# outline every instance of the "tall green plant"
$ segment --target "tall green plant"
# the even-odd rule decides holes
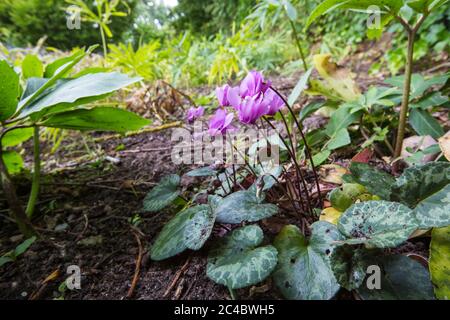
[[[77,78],[67,78],[71,70],[76,64],[96,48],[92,46],[88,51],[80,50],[76,52],[71,56],[59,59],[44,67],[37,57],[25,59],[22,68],[22,77],[26,84],[24,88],[20,88],[20,77],[5,60],[0,60],[0,72],[2,76],[0,80],[0,172],[3,189],[13,217],[22,233],[28,236],[35,233],[30,221],[33,214],[39,192],[40,168],[39,127],[46,127],[79,130],[113,131],[124,132],[131,130],[136,130],[147,124],[148,121],[128,111],[110,107],[89,107],[89,103],[106,98],[117,90],[140,80],[140,78],[131,78],[119,73],[87,73]],[[34,171],[31,191],[25,211],[17,196],[10,174],[20,171],[20,167],[23,162],[20,155],[11,149],[34,136]]]
[[[390,1],[380,0],[326,0],[317,6],[311,14],[307,23],[308,28],[316,19],[322,15],[338,9],[361,11],[380,15],[379,25],[369,29],[369,36],[374,37],[379,37],[386,26],[393,21],[397,21],[403,26],[408,38],[408,46],[407,50],[402,102],[401,104],[399,125],[395,148],[394,157],[398,158],[401,154],[409,108],[414,57],[414,47],[417,33],[420,28],[431,12],[448,3],[448,0],[394,0]],[[408,19],[412,9],[417,15],[417,19]],[[379,9],[378,13],[373,11],[375,5]]]

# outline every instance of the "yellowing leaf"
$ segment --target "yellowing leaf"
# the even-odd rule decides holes
[[[449,162],[450,160],[450,131],[448,131],[445,135],[438,140],[439,141],[439,145],[444,155],[447,159]]]
[[[337,225],[339,219],[342,214],[342,212],[335,209],[336,208],[330,207],[323,210],[320,216],[320,221],[324,221]]]
[[[322,165],[319,170],[319,174],[321,178],[321,180],[328,183],[337,184],[339,185],[343,183],[342,178],[343,175],[348,173],[346,169],[338,165],[332,164],[328,164],[330,165]]]
[[[432,281],[434,285],[434,290],[435,294],[438,299],[446,300],[450,300],[450,226],[443,228],[433,229],[430,250],[430,262],[429,267]]]

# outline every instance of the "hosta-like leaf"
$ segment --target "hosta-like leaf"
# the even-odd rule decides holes
[[[153,188],[146,196],[143,203],[144,210],[148,212],[156,212],[164,208],[169,205],[177,198],[180,193],[178,189],[180,182],[180,176],[173,174],[162,178],[158,185]]]
[[[137,130],[150,123],[150,121],[145,119],[130,111],[112,107],[96,107],[91,109],[80,109],[54,114],[40,124],[44,125],[42,126],[66,129],[85,131],[109,131],[124,132]]]
[[[253,222],[258,221],[273,216],[278,212],[278,208],[276,205],[272,204],[263,203],[264,199],[262,198],[258,198],[255,191],[250,190],[245,191],[239,191],[232,194],[221,200],[216,209],[217,215],[217,221],[223,223],[238,224],[244,221]]]
[[[19,77],[11,66],[4,60],[0,60],[0,75],[1,73],[0,82],[0,121],[8,119],[15,111],[17,106],[20,93],[19,81]]]
[[[332,269],[337,280],[340,285],[349,291],[358,288],[362,285],[366,275],[367,267],[374,263],[374,252],[363,247],[357,248],[353,246],[344,245],[336,248],[330,258]]]
[[[201,205],[186,209],[180,212],[164,226],[151,248],[151,259],[157,261],[163,260],[174,256],[182,252],[188,248],[186,241],[186,236],[185,231],[187,226],[192,227],[194,226],[190,222],[198,214],[202,215],[205,210],[209,210],[208,205]],[[204,241],[199,238],[197,239],[190,239],[189,244],[198,243]],[[193,232],[191,236],[195,236]]]
[[[210,252],[208,256],[207,275],[209,278],[218,283],[226,286],[232,289],[236,289],[245,287],[259,283],[269,276],[277,264],[277,251],[274,247],[270,245],[262,247],[258,247],[263,240],[263,232],[259,226],[252,225],[237,229],[222,239],[217,247]]]
[[[282,293],[287,299],[306,300],[324,300],[331,299],[337,292],[340,288],[332,271],[329,260],[329,256],[332,252],[334,248],[332,242],[344,239],[335,226],[329,223],[320,221],[313,224],[311,237],[308,242],[296,226],[290,225],[283,228],[274,241],[274,245],[277,249],[279,253],[279,262],[273,277],[276,284]]]
[[[389,174],[374,168],[368,164],[364,163],[353,162],[350,167],[350,170],[354,181],[366,187],[368,191],[372,194],[377,195],[383,199],[390,200],[391,188],[395,184],[395,179]]]
[[[412,208],[414,208],[418,203],[434,194],[450,183],[450,163],[442,162],[434,162],[423,165],[418,165],[413,167],[407,168],[401,176],[397,180],[393,187],[392,200],[400,202]]]
[[[184,230],[185,244],[188,248],[194,250],[198,250],[203,247],[204,244],[210,236],[212,232],[216,218],[215,210],[212,210],[211,206],[205,205],[203,209],[199,210],[193,218],[187,222],[186,226]]]
[[[414,213],[418,222],[420,228],[426,229],[433,227],[444,227],[450,225],[450,184],[442,189],[431,196],[420,202],[414,210]]]
[[[76,106],[101,99],[123,87],[125,87],[139,80],[139,78],[129,78],[128,76],[115,72],[111,73],[103,73],[89,74],[69,81],[65,81],[55,87],[48,93],[40,97],[35,101],[30,102],[27,106],[23,108],[19,116],[21,118],[32,115],[36,118],[41,118],[45,115],[52,113],[66,111]],[[41,87],[38,91],[43,90]]]
[[[411,209],[399,203],[384,201],[369,201],[355,204],[348,209],[340,218],[338,224],[339,230],[349,239],[345,241],[350,244],[360,244],[362,243],[381,248],[388,248],[395,247],[406,241],[409,237],[417,228],[417,222]]]
[[[434,291],[437,298],[444,300],[450,300],[450,226],[443,228],[435,228],[432,232],[432,238],[430,248],[430,254],[429,269],[431,274],[431,278],[434,285]]]
[[[428,270],[418,262],[403,255],[391,255],[382,257],[377,264],[381,270],[381,289],[368,289],[366,285],[362,285],[358,290],[359,295],[365,300],[430,300],[434,299],[433,290]]]

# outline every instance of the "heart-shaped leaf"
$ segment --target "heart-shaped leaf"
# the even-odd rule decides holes
[[[430,248],[430,254],[429,269],[431,274],[431,278],[434,285],[434,291],[437,298],[444,300],[450,300],[450,226],[445,228],[433,229],[432,234],[432,238]]]
[[[433,227],[444,227],[450,225],[450,184],[449,184],[439,191],[435,193],[418,204],[416,208],[414,209],[414,213],[419,224],[419,228],[427,229]]]
[[[156,212],[164,208],[169,205],[177,198],[180,193],[178,189],[177,189],[180,183],[180,176],[173,174],[165,177],[161,180],[157,186],[156,186],[148,193],[143,202],[144,210],[148,212]]]
[[[352,173],[353,182],[357,182],[367,188],[370,193],[378,196],[385,200],[390,200],[391,188],[395,184],[395,179],[389,174],[374,168],[367,164],[363,163],[353,162],[350,167],[351,175]]]
[[[339,230],[348,238],[345,242],[349,244],[362,244],[362,243],[381,248],[386,248],[395,247],[406,241],[409,237],[417,228],[417,222],[411,209],[399,203],[384,201],[369,201],[355,204],[348,209],[340,218],[338,224]]]
[[[330,267],[329,256],[332,252],[334,247],[331,243],[343,239],[336,227],[329,223],[320,221],[313,224],[311,237],[308,242],[296,226],[290,225],[283,228],[274,241],[274,245],[277,249],[279,253],[279,262],[276,270],[273,275],[275,283],[282,293],[287,299],[306,300],[325,300],[330,299],[336,294],[340,287]]]
[[[232,233],[221,239],[219,245],[208,254],[207,276],[215,282],[226,286],[232,289],[237,289],[256,284],[262,281],[270,275],[277,263],[277,250],[272,246],[257,247],[263,240],[263,232],[259,226],[252,225],[234,230]]]
[[[157,261],[163,260],[176,255],[182,252],[188,248],[187,244],[193,247],[199,248],[199,243],[204,243],[204,236],[198,233],[192,232],[185,232],[187,227],[193,228],[196,225],[191,223],[191,220],[197,220],[196,215],[204,215],[204,212],[209,210],[208,205],[201,205],[186,209],[180,212],[165,225],[151,248],[151,259]],[[186,241],[188,236],[197,237]]]
[[[223,223],[238,224],[244,221],[253,222],[258,221],[273,216],[278,212],[278,208],[276,205],[272,204],[263,203],[264,198],[258,198],[255,191],[250,190],[239,191],[232,194],[221,200],[216,209],[217,215],[217,221]]]
[[[368,289],[366,285],[362,285],[358,290],[359,295],[365,300],[430,300],[434,299],[433,288],[430,280],[430,276],[428,270],[418,262],[410,258],[403,255],[390,255],[382,258],[377,265],[381,268],[381,289]]]
[[[365,279],[367,267],[373,263],[374,259],[374,252],[363,247],[356,247],[347,245],[343,245],[336,248],[333,252],[330,259],[333,272],[339,284],[349,291],[360,287]]]
[[[450,183],[450,163],[442,162],[434,162],[423,165],[419,165],[407,168],[401,176],[397,180],[392,189],[392,200],[400,202],[412,208],[414,208],[418,203],[434,194]]]

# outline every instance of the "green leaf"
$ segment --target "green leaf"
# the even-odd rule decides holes
[[[350,171],[352,175],[353,181],[362,185],[366,187],[368,191],[372,194],[377,195],[386,200],[390,200],[391,189],[395,182],[395,179],[389,174],[382,171],[376,169],[367,164],[363,163],[353,162],[350,167]]]
[[[355,204],[343,213],[338,222],[338,228],[342,234],[349,238],[345,243],[352,244],[365,244],[380,248],[393,248],[405,242],[414,231],[418,228],[417,223],[411,209],[399,203],[384,201],[369,201]]]
[[[434,227],[438,228],[443,227],[450,225],[450,183],[447,186],[420,202],[417,206],[413,211],[419,224],[419,229],[426,229]]]
[[[43,126],[84,131],[90,130],[95,131],[114,131],[123,133],[129,131],[135,131],[149,124],[151,122],[129,111],[113,107],[97,107],[90,109],[79,109],[56,114],[52,115],[40,124]]]
[[[333,113],[328,124],[326,128],[326,133],[330,138],[334,138],[342,129],[345,129],[353,123],[359,120],[360,116],[361,116],[362,112],[351,113],[350,110],[351,109],[349,103],[338,108],[338,110]]]
[[[114,72],[112,73],[101,73],[89,74],[72,80],[66,81],[54,87],[49,93],[45,94],[37,100],[32,102],[21,111],[20,116],[21,118],[32,115],[36,118],[41,118],[47,114],[66,111],[76,106],[99,100],[116,91],[121,88],[125,87],[140,80],[139,78],[130,78],[123,74]],[[42,87],[37,91],[42,91]],[[43,87],[49,83],[47,82]],[[27,99],[21,101],[28,101]],[[35,92],[32,96],[36,94]]]
[[[228,196],[220,201],[216,209],[217,215],[217,221],[221,223],[238,224],[245,221],[250,222],[254,222],[273,216],[278,212],[278,208],[276,205],[272,204],[263,203],[264,198],[258,198],[255,192],[250,191],[238,191]]]
[[[423,136],[429,135],[436,139],[437,139],[444,135],[445,133],[443,129],[437,120],[430,115],[428,111],[420,109],[412,109],[410,112],[409,121],[411,125],[418,135]]]
[[[146,196],[143,203],[144,210],[147,212],[157,212],[171,204],[180,194],[178,187],[180,183],[180,176],[173,174],[165,177],[160,181],[158,185],[153,188]]]
[[[0,82],[0,122],[7,119],[14,114],[15,111],[18,104],[18,99],[20,94],[19,77],[11,66],[4,60],[0,60],[0,75],[1,73]]]
[[[34,243],[37,238],[34,236],[24,241],[19,245],[15,248],[14,253],[15,257],[17,257],[21,255],[26,251],[27,251],[30,246]]]
[[[211,166],[205,166],[207,167],[203,167],[192,170],[186,173],[186,176],[193,177],[199,177],[216,176],[216,175],[218,172],[210,167]]]
[[[450,300],[450,226],[438,229],[436,227],[432,232],[432,238],[430,248],[430,255],[429,268],[431,275],[431,279],[434,286],[434,291],[437,298],[443,300]]]
[[[20,144],[26,141],[32,137],[34,132],[33,128],[20,128],[18,129],[12,130],[7,132],[4,136],[2,140],[2,146],[5,147],[12,147]]]
[[[301,95],[306,88],[307,88],[309,79],[314,68],[311,68],[308,70],[302,75],[297,84],[294,88],[289,97],[288,100],[289,105],[292,106],[297,100]]]
[[[14,151],[10,150],[12,151],[3,151],[3,160],[10,175],[11,174],[12,175],[20,173],[24,167],[24,163],[22,158],[20,154],[18,152]]]
[[[81,57],[81,60],[85,55],[84,51],[80,50],[79,50],[70,56],[60,58],[55,60],[51,63],[47,65],[45,69],[44,76],[46,78],[52,78],[58,70],[59,69],[63,66]],[[68,74],[62,74],[62,77],[66,76]]]
[[[324,102],[312,102],[310,103],[301,109],[300,114],[300,121],[302,121],[308,117],[310,115],[324,106]]]
[[[25,57],[22,63],[22,76],[24,79],[33,78],[33,77],[38,78],[42,78],[43,76],[43,65],[42,63],[36,55],[32,55],[30,54],[26,56]]]
[[[381,258],[378,265],[382,271],[381,284],[381,289],[368,289],[366,285],[362,285],[358,290],[359,295],[365,300],[433,300],[434,298],[432,285],[430,281],[430,276],[428,270],[416,261],[403,255],[389,255]]]
[[[311,227],[312,229],[312,235],[308,242],[296,226],[290,225],[284,227],[274,240],[274,245],[277,249],[279,253],[279,263],[273,275],[274,281],[277,286],[280,290],[285,298],[289,299],[304,300],[327,300],[332,298],[340,288],[331,269],[329,257],[335,247],[331,243],[338,240],[342,240],[342,236],[334,225],[323,221],[314,223]]]
[[[368,266],[374,264],[374,257],[375,255],[374,250],[369,250],[363,247],[358,248],[348,245],[343,245],[335,248],[330,258],[332,269],[338,283],[343,287],[349,291],[359,288],[363,284]]]
[[[1,267],[6,264],[12,262],[14,262],[14,258],[13,260],[8,254],[4,254],[6,255],[0,256],[0,267]]]
[[[152,260],[159,261],[172,257],[182,252],[188,248],[187,243],[191,244],[203,242],[203,238],[193,239],[186,240],[186,236],[190,235],[194,236],[196,234],[192,233],[188,234],[186,231],[187,226],[192,227],[191,220],[195,218],[197,214],[203,214],[205,210],[209,210],[208,205],[201,205],[189,208],[180,212],[165,225],[152,246],[150,251]]]
[[[207,272],[207,276],[215,282],[226,286],[232,289],[238,289],[259,283],[268,277],[277,265],[277,251],[274,247],[270,245],[262,247],[257,247],[263,242],[263,232],[259,226],[255,225],[251,225],[234,230],[232,233],[221,239],[217,247],[210,251],[208,257]]]
[[[346,128],[342,128],[333,135],[327,144],[327,149],[332,150],[334,150],[350,144],[351,142],[350,136],[348,131]]]
[[[215,211],[209,206],[202,206],[202,209],[198,211],[194,217],[186,223],[186,226],[184,230],[184,235],[185,239],[184,242],[187,248],[194,250],[198,250],[203,247],[204,243],[208,240],[212,232],[216,218]]]
[[[392,191],[392,200],[400,202],[414,209],[418,203],[434,194],[450,183],[450,164],[445,162],[433,162],[427,164],[410,167],[406,169],[393,186]]]
[[[289,0],[283,0],[283,5],[287,14],[287,15],[289,19],[290,20],[294,22],[297,20],[297,11],[293,5]]]
[[[313,162],[315,166],[321,165],[322,163],[326,161],[331,154],[331,150],[326,149],[318,153],[313,156]]]

